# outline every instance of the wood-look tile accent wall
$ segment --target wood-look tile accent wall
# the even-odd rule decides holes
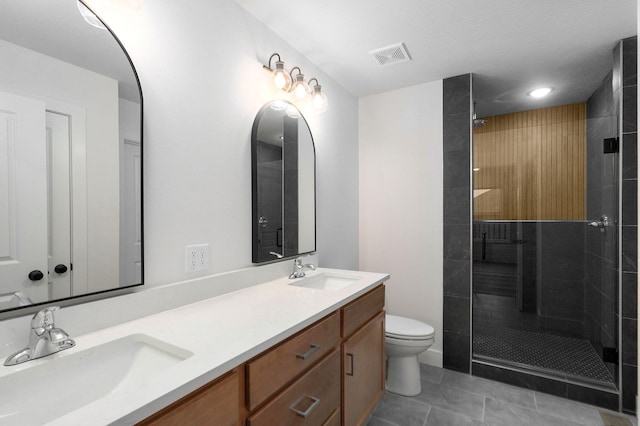
[[[473,157],[474,177],[474,218],[481,220],[585,220],[586,163],[586,124],[585,103],[574,104],[489,117],[485,126],[474,129],[474,148]]]

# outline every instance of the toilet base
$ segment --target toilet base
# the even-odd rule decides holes
[[[386,390],[390,392],[404,396],[418,396],[421,392],[421,378],[418,357],[417,355],[411,355],[407,356],[394,356],[388,357],[387,371]]]

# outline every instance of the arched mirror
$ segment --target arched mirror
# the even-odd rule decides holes
[[[315,203],[315,148],[311,132],[307,123],[300,111],[293,105],[285,101],[277,100],[266,105],[260,110],[255,119],[252,132],[252,165],[253,245],[252,256],[254,264],[293,257],[316,250]]]
[[[141,180],[142,136],[142,95],[136,72],[128,56],[115,36],[82,2],[75,0],[0,0],[0,311],[143,284],[142,245],[142,184]]]

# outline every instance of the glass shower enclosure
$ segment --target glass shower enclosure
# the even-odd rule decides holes
[[[473,129],[473,252],[472,351],[474,360],[614,392],[618,390],[619,302],[619,275],[620,155],[617,148],[618,119],[611,109],[601,107],[607,91],[599,90],[587,102],[508,114],[485,118],[483,125]]]

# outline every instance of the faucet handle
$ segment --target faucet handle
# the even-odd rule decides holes
[[[31,321],[31,328],[39,335],[45,331],[51,329],[54,325],[54,312],[60,308],[59,306],[52,306],[41,310],[36,313],[33,317]]]

